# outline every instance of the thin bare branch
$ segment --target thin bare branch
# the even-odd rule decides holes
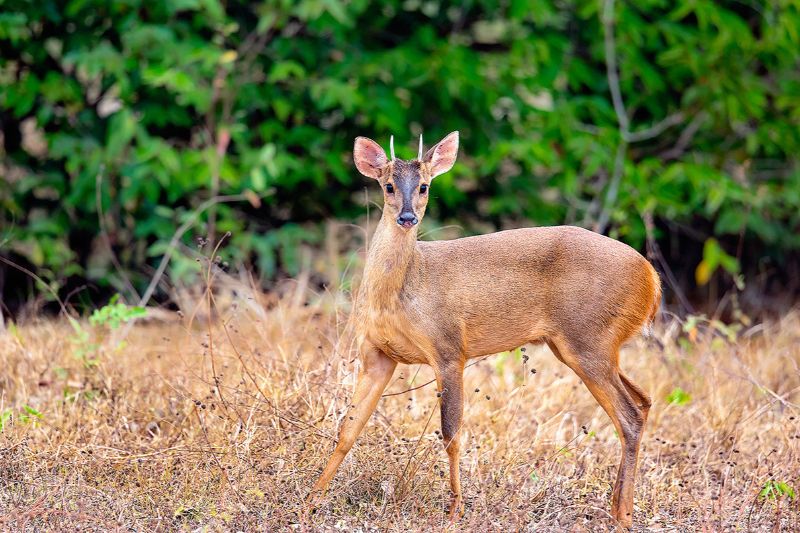
[[[599,233],[603,233],[610,217],[610,212],[616,200],[620,182],[624,169],[624,161],[628,143],[630,124],[621,93],[617,68],[616,46],[614,34],[614,0],[605,0],[601,17],[604,30],[604,43],[606,67],[609,89],[611,93],[613,106],[617,117],[621,138],[618,145],[614,162],[614,166],[602,210],[595,225],[594,230]]]
[[[620,87],[617,63],[616,48],[614,33],[614,0],[605,0],[602,16],[602,22],[604,29],[604,47],[607,76],[613,104],[623,138],[627,137],[630,130],[629,118],[622,97]]]
[[[705,121],[709,116],[707,112],[702,111],[693,118],[680,135],[674,147],[660,154],[662,159],[665,160],[677,159],[682,155],[691,142],[694,136]]]
[[[221,203],[229,203],[247,200],[246,196],[242,194],[237,195],[217,196],[209,199],[204,202],[193,211],[188,219],[176,230],[160,263],[151,281],[139,302],[138,306],[144,306],[148,303],[158,284],[169,262],[183,235],[194,225],[201,214],[211,207]]]
[[[129,278],[125,272],[114,251],[112,245],[102,206],[102,187],[104,172],[104,168],[101,167],[100,171],[96,174],[96,204],[98,220],[101,232],[100,233],[104,243],[108,250],[111,261],[117,271],[130,295],[135,299],[139,299],[139,295]]]
[[[616,202],[619,190],[619,185],[623,174],[625,155],[628,144],[624,139],[619,142],[615,156],[613,172],[609,185],[601,212],[595,225],[594,231],[600,233],[604,233],[610,217],[610,212]]]
[[[629,132],[627,135],[627,142],[632,143],[645,141],[656,137],[666,130],[683,122],[685,118],[684,113],[679,112],[666,117],[655,124],[645,129],[634,132]]]

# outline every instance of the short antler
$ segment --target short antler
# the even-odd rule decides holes
[[[422,162],[423,152],[423,137],[421,133],[420,136],[419,141],[418,160]]]
[[[390,152],[391,160],[394,161],[395,159],[394,147],[393,140],[393,136],[394,135],[390,136]]]

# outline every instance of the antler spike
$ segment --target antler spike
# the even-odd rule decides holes
[[[395,159],[394,147],[393,140],[393,136],[394,135],[390,136],[390,150],[391,160],[394,161]]]
[[[423,152],[423,138],[422,134],[420,134],[419,141],[418,160],[422,162]]]

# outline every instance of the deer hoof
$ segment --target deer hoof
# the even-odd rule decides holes
[[[322,505],[325,492],[321,490],[315,488],[309,493],[305,500],[305,506],[307,512],[312,513],[316,512],[316,509]]]
[[[632,518],[632,513],[628,512],[618,512],[615,517],[622,529],[627,530],[631,530],[633,521]]]
[[[464,507],[461,494],[457,494],[452,497],[449,514],[449,519],[451,523],[459,520],[463,516],[464,512]]]

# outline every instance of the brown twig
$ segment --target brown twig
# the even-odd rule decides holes
[[[139,301],[139,306],[143,306],[147,305],[163,275],[168,264],[183,235],[194,225],[201,214],[211,207],[220,203],[228,203],[247,200],[247,196],[243,194],[218,196],[209,199],[200,204],[191,214],[187,220],[176,230],[172,237],[165,253],[149,285]]]
[[[410,388],[399,392],[393,393],[384,394],[380,397],[389,397],[404,394],[416,390],[420,389],[437,381],[434,379],[416,387]],[[489,355],[485,356],[480,359],[469,364],[465,366],[465,369],[470,367],[481,362],[494,354]]]
[[[676,296],[687,313],[694,314],[694,308],[688,300],[676,279],[672,271],[660,250],[660,248],[654,236],[654,226],[652,213],[647,212],[642,215],[645,227],[648,259],[657,263],[666,277],[667,283]]]
[[[662,160],[666,161],[679,158],[684,152],[703,123],[709,116],[707,112],[701,111],[693,118],[681,133],[675,145],[671,148],[661,153],[660,156]]]
[[[104,167],[102,166],[96,176],[96,205],[99,225],[101,230],[100,234],[108,250],[110,259],[122,279],[127,289],[134,299],[140,299],[138,293],[124,270],[115,253],[111,242],[102,205],[102,186]]]

